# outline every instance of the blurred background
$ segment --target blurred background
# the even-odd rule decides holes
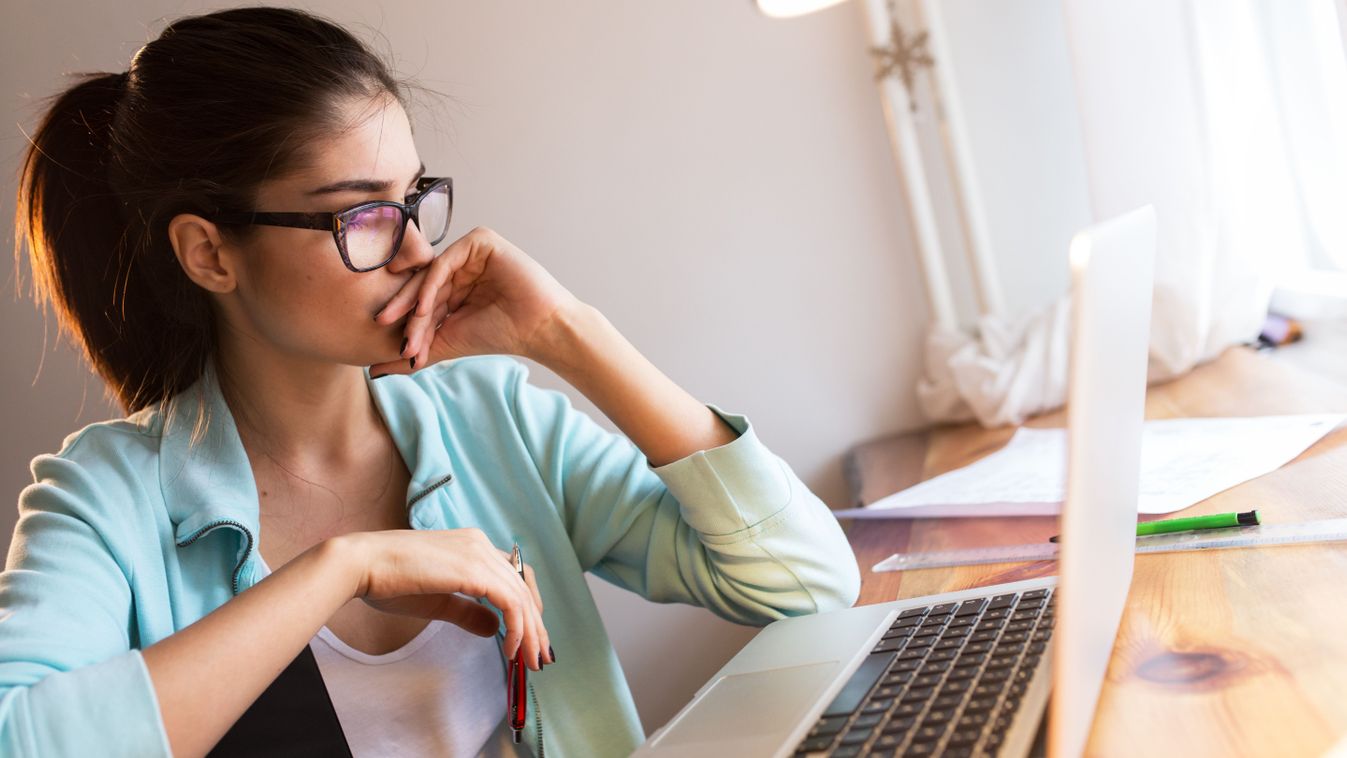
[[[1047,389],[1026,397],[1000,391],[1009,375],[1034,388],[1050,387],[1062,368],[1045,359],[1067,282],[1067,244],[1083,225],[1141,204],[1155,203],[1161,222],[1152,379],[1174,377],[1232,345],[1290,342],[1292,332],[1268,330],[1290,318],[1303,340],[1279,354],[1347,382],[1347,287],[1341,270],[1347,263],[1347,66],[1342,57],[1343,0],[1136,0],[852,0],[790,18],[774,18],[749,0],[519,2],[329,0],[295,4],[345,24],[392,59],[400,73],[449,98],[422,97],[411,113],[418,147],[430,173],[455,177],[452,239],[479,225],[490,226],[529,253],[581,298],[600,309],[654,363],[697,398],[751,418],[762,440],[834,509],[853,505],[842,465],[848,448],[867,440],[954,419],[1008,424],[1058,402]],[[223,4],[135,0],[114,3],[8,0],[0,78],[0,230],[9,241],[19,159],[46,97],[66,86],[68,72],[124,71],[136,50],[179,15],[219,9]],[[0,489],[15,498],[31,478],[27,463],[88,423],[121,415],[97,379],[26,297],[8,258],[0,315],[5,355],[0,367]],[[698,608],[655,605],[597,580],[591,582],[648,732],[663,724],[757,630],[724,622]],[[563,391],[605,427],[615,428],[589,401],[536,363],[531,381]],[[0,545],[7,545],[17,513],[0,507]]]

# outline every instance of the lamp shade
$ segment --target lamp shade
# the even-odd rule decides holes
[[[777,18],[785,18],[803,15],[835,5],[843,0],[755,0],[758,9],[766,15]]]

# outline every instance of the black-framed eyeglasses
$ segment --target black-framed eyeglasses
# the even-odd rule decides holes
[[[331,231],[345,266],[355,272],[365,272],[377,269],[389,263],[400,249],[408,221],[414,221],[429,244],[437,244],[447,235],[453,204],[453,183],[451,177],[424,177],[417,181],[416,194],[405,203],[393,201],[371,201],[362,203],[338,212],[236,212],[216,214],[212,219],[215,223],[230,225],[263,225]]]

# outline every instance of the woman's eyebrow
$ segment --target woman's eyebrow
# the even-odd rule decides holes
[[[392,182],[387,180],[363,179],[350,179],[328,184],[308,192],[306,196],[314,196],[347,192],[356,192],[379,193],[388,191],[392,187]],[[409,184],[412,187],[426,172],[426,165],[422,162],[418,171]]]

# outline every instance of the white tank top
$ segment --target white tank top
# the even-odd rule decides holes
[[[416,637],[397,650],[375,656],[350,647],[323,625],[310,643],[332,703],[354,758],[449,756],[511,758],[529,754],[525,745],[514,746],[505,723],[506,699],[504,664],[494,638],[482,638],[446,621],[432,620]],[[271,570],[261,561],[263,577]]]

